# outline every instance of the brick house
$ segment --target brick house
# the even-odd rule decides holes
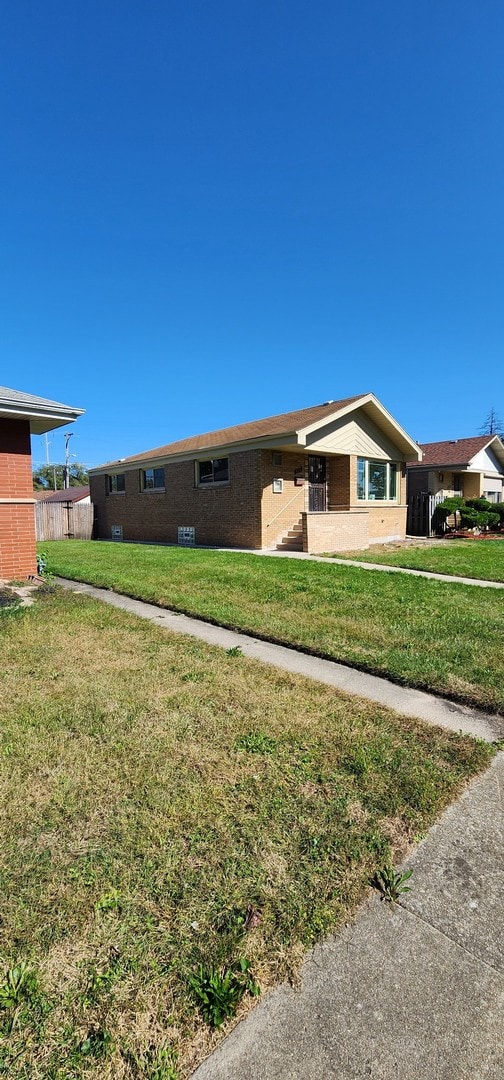
[[[309,552],[357,549],[392,538],[401,539],[405,534],[406,512],[405,461],[421,454],[415,443],[372,394],[366,394],[195,436],[100,466],[90,472],[91,497],[95,508],[95,531],[98,538],[260,549],[297,549]]]
[[[412,461],[407,464],[408,501],[424,493],[441,499],[457,495],[472,499],[483,496],[492,502],[499,502],[504,500],[504,444],[499,436],[486,434],[462,439],[420,444],[423,456],[421,461]]]
[[[36,573],[35,526],[30,434],[39,435],[74,421],[83,411],[52,401],[6,388],[0,386],[0,579],[23,578]]]

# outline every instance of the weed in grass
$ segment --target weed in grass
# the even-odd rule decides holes
[[[32,970],[25,961],[21,961],[20,963],[8,969],[5,974],[4,982],[0,986],[0,1008],[8,1010],[17,1006],[21,1000],[31,993],[35,985],[34,974]]]
[[[250,753],[267,754],[272,754],[276,750],[277,744],[275,739],[260,731],[255,731],[237,738],[234,745],[236,750],[244,750]]]
[[[381,899],[395,904],[399,899],[400,895],[411,891],[411,887],[405,884],[411,877],[413,872],[412,870],[402,872],[396,871],[392,865],[387,865],[377,872],[372,880],[372,884],[381,894]]]
[[[79,997],[85,1007],[95,1004],[103,997],[110,993],[113,985],[129,965],[124,963],[119,950],[112,946],[109,950],[107,967],[100,969],[93,963],[83,965],[85,980],[84,988]]]
[[[6,970],[3,982],[0,986],[0,1009],[3,1014],[3,1033],[7,1035],[11,1033],[16,1026],[20,1028],[29,1019],[40,1023],[49,1010],[49,1003],[45,995],[40,989],[36,973],[24,960]]]
[[[147,1080],[177,1080],[178,1075],[176,1065],[178,1056],[173,1047],[169,1046],[156,1047],[150,1046],[140,1053],[127,1049],[122,1051],[122,1055],[128,1065],[132,1067],[135,1076]]]
[[[99,911],[104,913],[112,911],[120,911],[122,907],[122,898],[120,892],[116,889],[111,889],[102,895],[96,904],[96,909]]]
[[[117,977],[117,973],[111,967],[99,972],[95,967],[91,967],[89,973],[86,985],[81,997],[82,1002],[85,1007],[95,1004],[105,995],[109,993]]]
[[[242,957],[237,963],[219,970],[212,965],[207,967],[203,965],[189,978],[189,985],[204,1021],[211,1027],[219,1028],[225,1020],[235,1015],[237,1008],[246,992],[254,996],[259,996],[260,988],[254,980],[250,970],[250,962]]]
[[[79,1058],[83,1058],[90,1057],[96,1059],[101,1059],[105,1058],[110,1054],[114,1047],[113,1041],[109,1031],[98,1025],[93,1025],[89,1029],[84,1039],[79,1042],[71,1056],[73,1064],[77,1064]]]
[[[226,655],[232,657],[236,657],[243,656],[243,652],[240,646],[235,646],[226,650]]]

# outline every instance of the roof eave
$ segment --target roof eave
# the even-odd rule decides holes
[[[142,469],[148,467],[160,467],[164,465],[182,461],[203,459],[210,454],[215,458],[227,454],[240,452],[252,449],[270,449],[290,447],[294,448],[305,445],[305,441],[299,441],[297,432],[293,431],[289,433],[275,436],[260,436],[255,439],[209,446],[184,451],[179,453],[154,456],[147,455],[139,457],[114,460],[89,470],[89,475],[95,475],[108,474],[111,470],[125,472],[134,469]]]
[[[40,407],[32,407],[19,404],[13,405],[4,400],[0,400],[0,418],[18,420],[29,420],[31,434],[43,434],[56,428],[73,422],[86,411],[72,408],[61,409],[44,409]]]

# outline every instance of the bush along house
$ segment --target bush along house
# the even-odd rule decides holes
[[[383,541],[404,539],[406,524],[405,461],[422,458],[419,448],[371,392],[183,439],[91,470],[90,483],[96,517],[95,536],[104,539],[257,549],[301,550],[307,552],[358,550]]]

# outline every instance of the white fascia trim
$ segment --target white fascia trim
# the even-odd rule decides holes
[[[11,417],[16,418],[71,421],[76,419],[83,414],[86,410],[69,408],[64,410],[58,410],[50,409],[44,410],[40,408],[34,409],[27,406],[18,405],[16,406],[0,400],[0,415],[9,418]]]

